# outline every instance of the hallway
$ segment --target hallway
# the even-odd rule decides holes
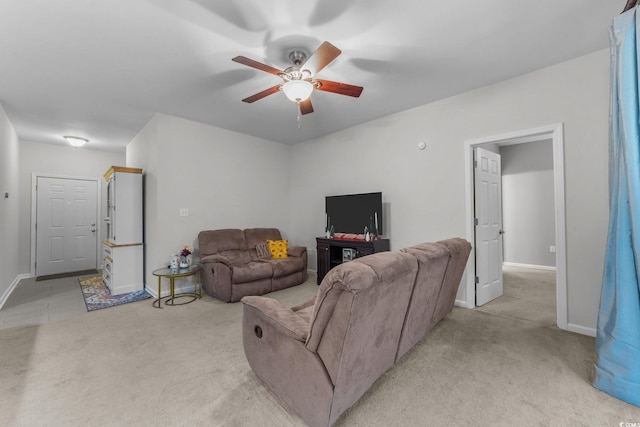
[[[545,270],[507,266],[503,266],[503,278],[504,292],[502,296],[476,309],[488,313],[538,322],[550,326],[557,325],[555,270]]]

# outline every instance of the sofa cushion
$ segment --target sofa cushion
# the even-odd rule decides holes
[[[436,323],[432,318],[441,289],[444,277],[449,261],[449,251],[445,246],[435,243],[422,243],[399,251],[415,256],[419,266],[416,280],[406,315],[401,339],[398,348],[397,360],[401,357],[429,332]]]
[[[273,269],[270,262],[265,262],[255,261],[240,265],[234,265],[232,268],[232,280],[234,284],[243,283],[265,279],[272,277]]]
[[[264,242],[268,240],[281,240],[282,236],[280,232],[277,228],[253,228],[251,229],[245,229],[244,232],[246,243],[248,249],[255,249],[256,244]]]
[[[267,240],[268,245],[273,259],[283,259],[288,257],[287,253],[288,247],[288,240]]]
[[[314,351],[321,357],[337,390],[340,382],[346,391],[365,383],[367,387],[394,363],[406,311],[418,268],[417,260],[411,255],[398,252],[381,252],[339,265],[328,272],[320,286],[311,320],[310,331],[306,345],[309,350]],[[351,398],[347,391],[339,405],[348,404]],[[345,370],[339,370],[340,364]],[[368,374],[375,372],[374,377]]]
[[[224,251],[219,254],[224,257],[228,262],[229,264],[234,265],[241,265],[246,264],[252,261],[249,252],[240,250],[227,250],[229,251]]]
[[[273,266],[273,277],[280,277],[288,275],[294,273],[299,272],[304,268],[304,263],[302,258],[289,257],[282,259],[273,259],[267,262]]]
[[[247,245],[245,240],[245,236],[243,231],[239,229],[222,229],[218,230],[211,230],[201,231],[198,236],[199,247],[201,256],[206,256],[230,250],[247,250]]]
[[[471,246],[469,242],[459,237],[436,242],[449,249],[450,253],[449,264],[447,268],[440,293],[439,293],[433,319],[436,323],[452,311],[460,282],[466,266],[469,256],[471,250]]]

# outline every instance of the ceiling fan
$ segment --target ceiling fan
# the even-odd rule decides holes
[[[242,100],[243,102],[252,103],[274,93],[281,91],[292,101],[298,103],[302,115],[314,112],[310,97],[313,91],[317,90],[355,97],[359,97],[364,87],[314,78],[314,76],[341,54],[341,50],[326,41],[309,57],[302,49],[294,49],[288,55],[293,65],[283,70],[278,69],[243,56],[238,56],[232,59],[235,62],[272,74],[276,75],[282,79],[283,83],[274,86],[257,93]]]

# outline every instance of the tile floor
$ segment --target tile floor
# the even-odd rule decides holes
[[[0,310],[0,329],[5,329],[20,326],[45,324],[53,321],[67,318],[87,313],[86,307],[78,280],[80,276],[73,276],[47,280],[37,281],[33,278],[21,280]]]

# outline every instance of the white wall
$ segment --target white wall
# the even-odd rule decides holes
[[[127,166],[143,168],[145,188],[145,235],[146,283],[152,292],[156,291],[157,281],[151,274],[154,269],[167,266],[170,257],[185,245],[197,246],[197,235],[201,230],[228,228],[277,227],[293,246],[301,240],[289,231],[290,217],[290,146],[158,113],[127,147]],[[189,217],[179,217],[180,208],[189,208]]]
[[[9,291],[17,284],[20,271],[19,264],[19,232],[16,226],[20,214],[19,209],[18,184],[19,178],[18,168],[19,158],[19,143],[17,135],[4,110],[0,103],[0,308],[9,295]],[[9,197],[5,199],[5,193],[9,193]]]
[[[595,328],[600,293],[608,215],[607,190],[609,66],[609,51],[604,50],[506,81],[347,129],[337,133],[293,146],[288,146],[160,114],[155,116],[127,148],[127,166],[144,168],[145,172],[146,282],[156,286],[150,271],[167,264],[169,256],[185,244],[195,245],[199,230],[229,227],[277,226],[295,244],[302,244],[310,248],[310,268],[315,265],[315,238],[323,233],[325,195],[382,191],[385,205],[384,229],[393,249],[465,234],[464,141],[564,122],[568,300],[568,318],[570,329],[588,331]],[[190,208],[190,217],[178,217],[179,208]],[[416,145],[423,140],[428,148],[420,152]],[[458,298],[467,299],[462,286]]]
[[[53,174],[74,177],[99,178],[99,183],[103,183],[103,175],[111,165],[125,165],[125,154],[100,151],[83,148],[78,148],[25,141],[20,141],[19,183],[19,206],[20,216],[17,222],[20,236],[19,247],[19,272],[24,273],[29,273],[31,264],[31,182],[33,173]],[[98,266],[102,263],[99,256]]]
[[[503,236],[505,262],[543,266],[555,266],[555,253],[550,253],[550,245],[555,246],[554,187],[552,140],[546,140],[500,147],[502,166],[502,186],[503,228],[506,232]]]
[[[383,118],[330,135],[293,146],[291,162],[291,201],[292,205],[291,234],[310,248],[315,248],[315,237],[322,234],[324,217],[324,196],[330,194],[382,191],[389,210],[384,225],[393,250],[420,242],[465,235],[464,141],[563,122],[565,126],[565,171],[567,230],[568,321],[574,329],[595,328],[600,294],[608,214],[607,178],[608,138],[609,52],[604,50],[519,77]],[[416,146],[421,141],[427,142],[427,148],[420,152]],[[458,298],[467,299],[462,286]],[[364,95],[362,108],[366,108]]]

